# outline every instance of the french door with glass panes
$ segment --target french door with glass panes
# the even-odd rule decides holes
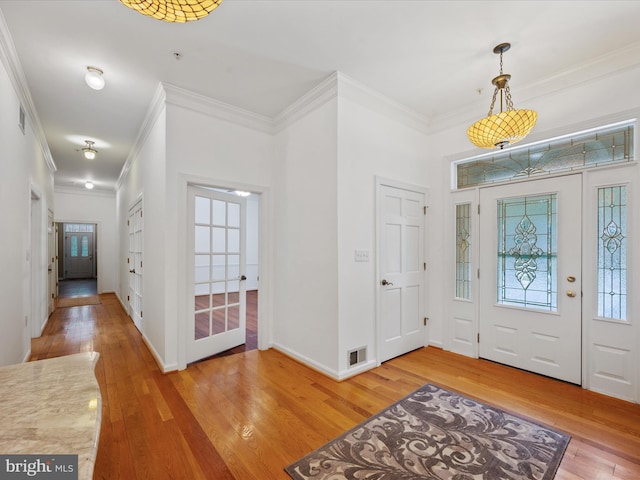
[[[187,361],[192,362],[244,344],[246,339],[246,293],[245,260],[246,241],[245,234],[246,200],[239,196],[201,187],[190,186],[188,197],[189,231],[188,250],[189,266],[189,277],[192,281],[188,331],[189,339]]]
[[[485,188],[480,190],[480,290],[479,351],[480,357],[574,383],[581,384],[582,290],[581,250],[582,214],[581,175],[572,175]]]

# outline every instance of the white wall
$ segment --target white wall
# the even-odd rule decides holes
[[[111,192],[85,191],[79,189],[63,188],[57,187],[54,196],[56,208],[55,215],[55,222],[80,223],[97,223],[97,281],[98,293],[116,292],[116,276],[117,266],[115,261],[116,255],[116,201],[115,194]]]
[[[246,227],[247,247],[246,261],[247,281],[246,290],[255,290],[259,289],[259,273],[260,231],[260,220],[259,216],[260,202],[260,197],[257,195],[252,195],[247,198],[247,218]]]
[[[0,252],[0,261],[3,267],[0,274],[0,307],[2,311],[0,318],[0,366],[22,362],[28,357],[30,350],[31,331],[39,328],[46,321],[47,275],[47,211],[53,209],[53,175],[47,163],[44,150],[34,129],[33,113],[28,107],[25,91],[18,89],[21,79],[16,76],[21,74],[16,63],[12,61],[13,52],[4,51],[0,42],[0,130],[0,160],[2,171],[0,178],[0,233],[3,247]],[[41,198],[34,203],[34,217],[39,224],[40,238],[32,246],[31,235],[31,191]],[[25,106],[27,113],[24,135],[18,126],[20,103]],[[31,299],[31,287],[36,286],[40,298]],[[38,328],[31,327],[34,322]],[[32,266],[32,261],[38,263]]]
[[[339,345],[338,354],[340,378],[352,374],[348,366],[348,351],[367,346],[369,360],[375,362],[377,356],[376,345],[376,296],[379,286],[376,269],[376,176],[422,188],[431,188],[436,178],[431,176],[434,170],[429,154],[428,139],[420,118],[341,74],[338,78],[339,85],[338,122],[338,237]],[[355,249],[369,251],[369,262],[355,262]],[[431,284],[440,283],[428,280],[425,300],[427,308],[436,310],[430,297]],[[431,236],[426,235],[426,249],[432,244]]]
[[[337,102],[334,96],[276,134],[275,205],[274,266],[275,270],[274,311],[274,344],[278,348],[321,371],[337,377],[338,369],[338,242],[337,221],[338,217],[337,176]]]
[[[143,203],[143,270],[142,281],[143,303],[142,334],[160,365],[165,365],[168,314],[166,292],[168,262],[166,247],[168,235],[173,231],[166,219],[166,112],[164,106],[164,93],[159,89],[140,133],[137,147],[128,160],[125,173],[120,180],[116,195],[117,214],[118,250],[116,258],[118,284],[115,290],[122,304],[126,306],[129,286],[129,268],[127,261],[129,250],[129,232],[127,224],[129,210],[141,198]]]

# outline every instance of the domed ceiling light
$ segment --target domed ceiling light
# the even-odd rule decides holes
[[[93,182],[88,180],[85,184],[85,188],[90,190],[94,188],[94,184]]]
[[[500,54],[500,74],[493,78],[492,83],[495,88],[488,116],[476,122],[468,128],[467,135],[471,142],[478,147],[490,149],[497,147],[501,149],[508,145],[514,144],[527,136],[534,127],[537,119],[537,114],[534,110],[514,109],[508,82],[512,76],[508,74],[503,74],[503,64],[502,55],[512,46],[508,43],[503,43],[496,46],[492,51],[496,54]],[[492,114],[498,92],[500,92],[500,113]],[[507,105],[503,112],[503,103]]]
[[[83,151],[84,156],[87,160],[91,160],[95,159],[97,153],[98,153],[96,149],[92,148],[95,142],[89,140],[85,140],[86,144],[86,146],[82,148],[82,153]]]
[[[100,69],[96,67],[88,66],[87,68],[87,72],[85,76],[85,81],[89,87],[95,90],[99,90],[103,89],[105,85],[105,81],[103,77],[104,72]]]
[[[198,20],[206,16],[220,4],[223,0],[119,0],[122,4],[147,16],[168,22],[174,22],[181,23]]]

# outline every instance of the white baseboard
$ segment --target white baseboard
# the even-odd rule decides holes
[[[340,372],[338,380],[344,380],[348,378],[352,377],[369,370],[377,366],[377,362],[374,358],[360,365],[349,368]]]
[[[288,348],[278,344],[275,344],[271,347],[307,366],[312,369],[317,371],[337,381],[341,381],[369,370],[376,367],[376,359],[370,360],[360,365],[340,371],[329,368],[315,361]]]
[[[142,334],[142,338],[146,345],[149,349],[153,356],[162,373],[166,373],[178,370],[177,364],[165,364],[162,358],[156,350],[153,345],[146,336],[147,335]]]
[[[116,297],[120,303],[125,312],[128,314],[128,308],[127,306],[120,297],[117,291],[113,293],[115,293]]]
[[[313,360],[290,349],[279,344],[275,344],[271,347],[307,366],[312,369],[317,371],[327,376],[336,380],[339,380],[339,373],[333,369],[327,367]]]
[[[165,364],[162,358],[157,351],[151,342],[146,336],[145,334],[141,332],[142,339],[147,347],[150,351],[161,371],[165,373],[178,370],[177,364]],[[128,307],[119,296],[118,292],[114,292],[117,298],[128,317]],[[132,323],[134,321],[129,317]]]

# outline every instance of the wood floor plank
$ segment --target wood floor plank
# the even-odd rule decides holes
[[[162,374],[138,331],[113,294],[103,294],[99,305],[57,309],[51,316],[41,337],[32,341],[32,360],[92,350],[101,353],[95,372],[102,392],[102,424],[94,479],[289,480],[284,467],[425,384],[433,383],[570,433],[572,437],[555,480],[637,480],[640,476],[640,406],[585,390],[579,387],[483,360],[472,359],[431,347],[420,349],[387,362],[377,368],[338,383],[275,350],[261,351],[243,349],[193,364],[181,372]]]

